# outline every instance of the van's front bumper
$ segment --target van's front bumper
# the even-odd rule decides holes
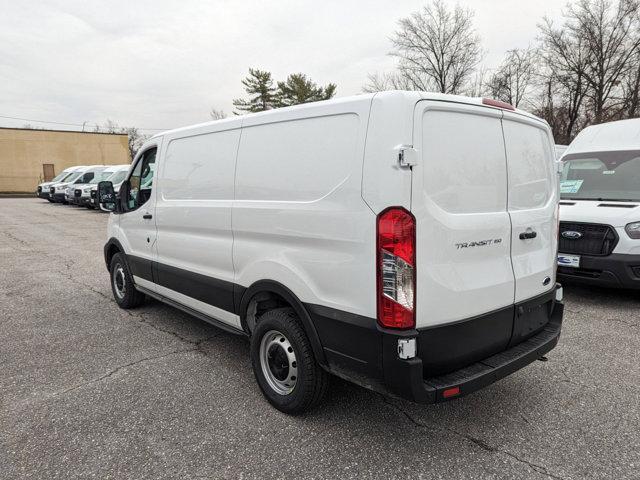
[[[68,200],[66,200],[65,193],[53,193],[55,194],[50,194],[50,198],[54,201],[60,203],[64,203]]]
[[[563,315],[563,305],[558,290],[562,287],[557,286],[542,295],[481,316],[447,325],[401,331],[381,328],[375,319],[337,312],[317,305],[306,305],[319,336],[328,370],[337,375],[367,388],[420,403],[434,403],[461,397],[497,381],[542,357],[556,346],[560,335]],[[415,347],[416,354],[411,358],[400,358],[399,351],[399,340],[410,340]]]
[[[640,255],[622,254],[613,254],[606,256],[591,256],[581,255],[580,260],[580,268],[558,267],[558,277],[564,281],[569,281],[579,283],[609,287],[636,289],[640,289]]]

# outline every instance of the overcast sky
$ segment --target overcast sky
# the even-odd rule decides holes
[[[276,79],[283,79],[290,73],[303,72],[319,83],[336,82],[338,97],[360,93],[368,73],[393,70],[393,60],[386,55],[390,49],[389,37],[396,28],[397,20],[422,7],[424,0],[323,0],[317,1],[295,0],[268,1],[264,0],[155,1],[139,0],[80,1],[70,0],[28,1],[0,0],[0,115],[80,124],[85,121],[101,124],[110,119],[124,126],[165,129],[206,121],[212,105],[231,114],[233,99],[244,95],[240,81],[251,66],[271,71]],[[498,64],[506,50],[532,44],[537,34],[537,25],[544,15],[558,19],[564,2],[557,0],[516,1],[510,0],[460,0],[475,11],[475,24],[487,53],[484,62],[489,68]],[[0,126],[21,126],[26,123],[53,128],[65,127],[0,118]]]

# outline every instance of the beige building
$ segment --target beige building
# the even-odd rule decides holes
[[[10,128],[0,127],[0,193],[11,193],[34,192],[38,183],[50,180],[66,168],[78,165],[113,165],[131,163],[128,145],[128,138],[126,134],[114,134]]]

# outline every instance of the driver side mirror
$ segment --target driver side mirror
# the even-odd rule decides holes
[[[98,183],[97,192],[97,197],[99,205],[102,210],[112,212],[117,210],[117,200],[112,181],[102,181]]]

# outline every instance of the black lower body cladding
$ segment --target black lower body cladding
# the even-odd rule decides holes
[[[444,392],[456,388],[455,398],[491,384],[536,360],[555,347],[560,335],[564,305],[556,300],[556,287],[542,295],[496,311],[460,322],[431,328],[400,331],[381,328],[376,319],[334,309],[324,306],[300,302],[285,287],[272,281],[264,281],[271,287],[280,286],[280,291],[302,318],[317,361],[330,372],[367,388],[422,403],[438,402],[450,398]],[[132,275],[243,317],[247,303],[260,285],[255,285],[248,288],[127,254],[126,259]],[[417,355],[413,358],[401,359],[398,354],[398,339],[417,339]],[[105,246],[105,258],[108,267],[114,252],[124,250],[117,240],[112,239]],[[176,302],[162,299],[171,305]]]
[[[390,330],[379,327],[375,319],[337,312],[322,306],[308,305],[309,311],[318,331],[331,371],[360,385],[421,403],[432,403],[446,399],[443,392],[450,388],[457,388],[459,393],[449,398],[456,398],[488,385],[536,360],[555,347],[560,335],[564,304],[555,301],[556,288],[543,295],[491,313],[453,324],[431,328],[405,331]],[[398,341],[402,338],[415,338],[417,342],[417,357],[405,360],[398,357]]]
[[[606,256],[593,256],[581,255],[580,260],[580,268],[558,267],[558,277],[564,281],[568,281],[585,284],[619,288],[640,289],[640,255],[624,254],[613,254]]]

